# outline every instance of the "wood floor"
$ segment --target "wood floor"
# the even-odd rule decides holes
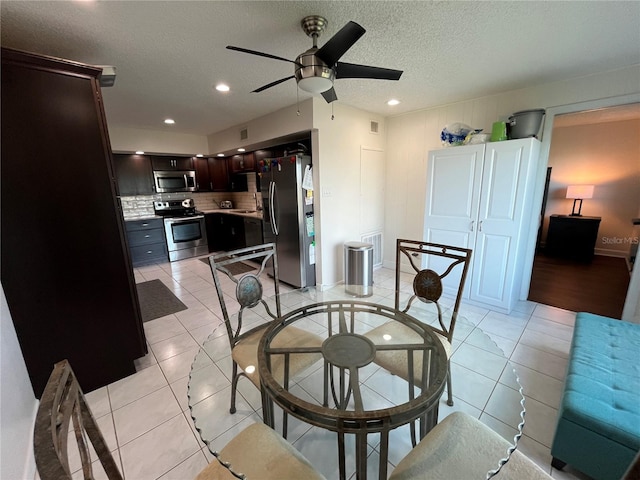
[[[529,300],[577,312],[583,311],[620,319],[622,312],[630,278],[630,274],[623,258],[610,257],[596,255],[590,264],[580,263],[570,260],[546,256],[538,253],[535,258],[529,296]]]

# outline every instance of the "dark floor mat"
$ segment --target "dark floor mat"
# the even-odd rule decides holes
[[[143,322],[145,322],[181,311],[189,308],[181,302],[159,279],[153,280],[137,284],[137,288],[140,307]]]

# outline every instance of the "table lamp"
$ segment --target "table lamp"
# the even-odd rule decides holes
[[[582,199],[588,199],[593,198],[594,185],[569,185],[567,188],[566,198],[570,199],[574,199],[572,211],[571,216],[581,216]],[[576,213],[576,205],[578,205],[578,210]]]

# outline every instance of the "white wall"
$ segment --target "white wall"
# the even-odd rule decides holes
[[[262,143],[274,139],[300,132],[310,131],[313,127],[313,106],[312,99],[308,99],[299,104],[286,107],[270,114],[210,135],[208,137],[208,147],[210,155],[220,152],[230,152],[240,147],[245,147]],[[243,128],[247,130],[248,136],[246,140],[241,140],[240,133]]]
[[[334,285],[342,281],[344,276],[343,255],[345,241],[360,241],[363,232],[360,225],[361,208],[367,208],[366,204],[362,205],[360,196],[361,166],[361,148],[386,151],[386,135],[384,118],[378,115],[336,103],[332,107],[321,98],[313,98],[313,125],[318,133],[317,152],[314,152],[314,172],[316,216],[316,228],[320,234],[317,241],[316,251],[320,250],[321,267],[317,276],[320,284],[325,286]],[[379,134],[369,133],[371,121],[378,122]],[[379,212],[381,218],[384,212]]]
[[[38,403],[33,392],[4,293],[2,288],[0,302],[0,424],[0,478],[4,480],[17,480],[34,478],[35,468],[32,443],[33,439],[33,427]]]
[[[640,65],[627,68],[533,87],[430,109],[421,110],[398,116],[387,118],[387,184],[385,240],[385,266],[394,267],[393,243],[396,237],[422,239],[426,178],[426,163],[429,150],[441,148],[439,135],[443,127],[449,123],[462,122],[489,132],[494,121],[503,120],[516,111],[537,108],[546,108],[639,92]]]
[[[139,150],[143,151],[148,154],[153,153],[164,153],[186,155],[194,156],[198,154],[209,154],[208,145],[206,136],[202,136],[178,133],[161,130],[153,130],[137,129],[113,126],[108,127],[112,151],[119,153],[132,153]]]
[[[584,200],[581,213],[586,216],[597,216],[601,219],[595,250],[597,254],[624,257],[629,256],[634,230],[631,220],[637,213],[640,206],[640,119],[554,128],[548,166],[552,168],[545,219],[545,227],[542,238],[545,239],[550,214],[570,214],[574,201],[566,198],[567,186],[573,184],[588,184],[595,185],[594,198]]]

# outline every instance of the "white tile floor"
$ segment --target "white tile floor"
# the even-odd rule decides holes
[[[144,323],[150,354],[138,361],[136,374],[87,394],[88,400],[108,443],[128,480],[162,479],[191,480],[213,458],[195,430],[188,404],[187,389],[192,363],[203,342],[221,323],[222,316],[208,265],[195,258],[176,262],[143,267],[135,270],[136,283],[160,278],[189,309]],[[474,329],[474,324],[491,336],[510,359],[520,377],[526,397],[526,426],[518,448],[557,479],[588,479],[568,466],[562,472],[550,467],[550,450],[562,388],[575,313],[529,302],[521,302],[510,316],[469,305],[463,305],[461,312],[471,323],[465,328],[457,327],[452,366],[455,406],[451,409],[441,400],[440,419],[455,409],[475,415],[510,440],[516,431],[500,421],[504,396],[515,394],[501,369],[486,371],[488,362],[476,360],[486,354],[481,336]],[[211,427],[218,436],[210,445],[218,450],[239,431],[252,422],[261,421],[259,391],[245,379],[239,381],[238,411],[234,416],[228,413],[230,393],[230,361],[227,336],[221,336],[219,346],[208,352],[209,362],[199,366],[198,374],[208,376],[208,390],[196,391],[198,407],[215,413]],[[288,439],[330,480],[337,478],[335,437],[323,435],[294,419],[290,423]],[[394,273],[386,268],[374,271],[374,284],[393,288]],[[389,456],[390,470],[404,453],[392,450]],[[370,448],[371,455],[378,455],[374,448]]]

